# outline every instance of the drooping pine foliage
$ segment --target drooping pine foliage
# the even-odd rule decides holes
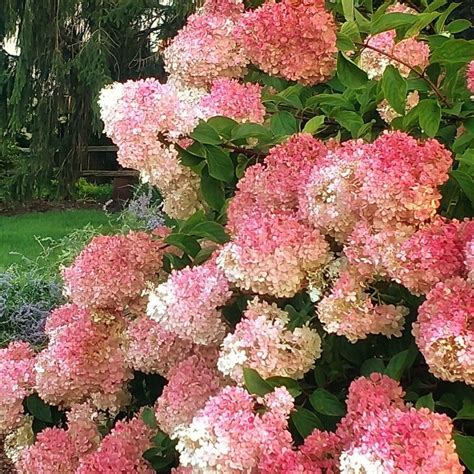
[[[182,1],[136,0],[119,1],[113,0],[48,0],[39,2],[30,0],[6,0],[0,7],[0,129],[6,129],[13,135],[25,127],[32,133],[31,146],[34,158],[26,178],[22,181],[20,194],[32,196],[46,182],[56,177],[59,184],[58,193],[68,195],[91,134],[100,134],[101,126],[95,105],[99,89],[112,80],[122,80],[150,75],[163,76],[161,57],[155,52],[159,43],[174,35],[198,2],[191,0]],[[8,55],[2,47],[5,39],[16,35],[21,54],[16,58]]]

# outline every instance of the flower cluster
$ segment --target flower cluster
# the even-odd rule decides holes
[[[188,358],[169,371],[168,378],[168,383],[155,405],[156,418],[159,426],[163,431],[172,435],[181,427],[189,424],[198,410],[202,408],[210,397],[215,395],[224,384],[215,367],[215,359],[213,367],[203,358],[195,355]]]
[[[238,23],[236,34],[244,50],[250,61],[269,74],[281,76],[289,80],[296,80],[304,84],[316,84],[322,82],[331,76],[336,66],[336,27],[332,14],[325,10],[324,2],[320,0],[284,0],[280,2],[267,2],[255,10],[244,13]]]
[[[57,321],[54,325],[49,321],[48,328],[50,339],[48,346],[37,356],[35,365],[36,379],[36,389],[41,398],[51,404],[67,407],[91,398],[99,408],[118,408],[126,401],[125,384],[131,376],[125,362],[125,356],[121,346],[123,323],[119,315],[94,312],[90,310],[81,309],[74,305],[67,305],[54,311],[53,320]],[[63,315],[65,320],[59,323]]]
[[[237,185],[237,193],[229,205],[228,214],[228,228],[235,231],[257,210],[265,210],[269,212],[280,210],[296,211],[298,207],[298,197],[302,190],[302,184],[313,168],[321,162],[327,153],[326,146],[320,141],[314,138],[309,134],[303,133],[291,136],[286,142],[271,149],[263,164],[257,164],[247,169],[244,176]]]
[[[188,86],[199,88],[206,88],[215,80],[221,78],[239,78],[245,74],[248,61],[235,34],[236,23],[243,9],[243,1],[215,0],[208,0],[201,11],[189,17],[186,25],[178,34],[164,51],[165,67],[168,73],[179,83]]]
[[[79,466],[75,472],[77,474],[126,474],[130,473],[151,474],[155,472],[142,456],[145,451],[151,447],[151,437],[154,433],[138,416],[129,421],[118,421],[113,429],[102,441],[97,450],[86,456],[82,459]]]
[[[392,65],[397,68],[403,77],[408,77],[412,69],[423,70],[428,66],[430,51],[429,46],[425,43],[413,37],[404,39],[397,42],[396,37],[396,30],[391,30],[368,37],[365,41],[366,46],[362,51],[360,58],[360,65],[363,70],[367,72],[369,79],[380,79],[388,65]],[[397,3],[387,8],[387,13],[403,13],[414,14],[416,13],[413,9]]]
[[[413,331],[418,347],[428,363],[430,370],[436,377],[450,381],[463,381],[468,384],[474,385],[474,335],[473,327],[474,303],[474,286],[459,276],[439,283],[428,293],[426,300],[419,309],[418,321],[413,325]]]
[[[321,339],[316,331],[306,326],[296,328],[292,331],[287,328],[289,317],[288,313],[279,309],[276,305],[254,299],[248,306],[243,318],[238,324],[232,334],[228,334],[224,340],[217,364],[219,370],[239,383],[243,383],[243,367],[249,367],[256,370],[263,377],[282,376],[297,379],[302,378],[307,371],[314,367],[315,360],[321,355]]]
[[[231,295],[228,282],[221,270],[217,267],[213,260],[203,265],[195,267],[188,267],[178,271],[173,271],[166,282],[159,285],[150,292],[147,313],[150,318],[156,321],[166,330],[178,334],[181,338],[190,340],[198,344],[211,344],[219,343],[225,337],[226,327],[221,315],[219,308],[227,302]]]
[[[363,378],[357,379],[351,384],[347,403],[349,413],[340,422],[337,432],[341,439],[343,448],[340,457],[340,472],[347,474],[355,472],[392,473],[400,472],[425,473],[435,474],[441,472],[462,473],[463,469],[459,461],[452,436],[452,422],[446,415],[434,413],[425,408],[417,409],[404,405],[402,397],[403,393],[397,383],[386,376],[373,373],[369,379]]]
[[[280,446],[291,443],[291,436],[287,428],[287,417],[293,406],[293,399],[283,386],[261,400],[267,410],[262,416],[257,413],[255,399],[243,388],[227,387],[207,402],[203,409],[198,412],[189,426],[177,430],[178,441],[177,448],[180,453],[180,461],[183,466],[191,466],[194,472],[250,472],[256,468],[264,453],[280,451]]]
[[[64,269],[63,274],[67,294],[75,304],[84,307],[89,307],[112,310],[121,310],[127,307],[133,306],[140,302],[141,293],[147,281],[152,279],[161,269],[163,245],[159,240],[154,240],[149,234],[142,232],[131,232],[126,235],[100,236],[94,237],[69,268]]]
[[[239,288],[252,291],[259,294],[266,294],[281,297],[290,297],[296,294],[304,285],[308,273],[316,271],[324,265],[329,257],[329,250],[328,245],[321,234],[298,220],[294,214],[287,212],[264,213],[255,209],[240,225],[231,242],[227,243],[220,252],[217,258],[217,264],[222,269],[229,281],[235,284]]]
[[[31,347],[27,343],[19,342],[12,342],[8,347],[0,350],[0,378],[1,382],[0,393],[0,435],[6,434],[20,423],[23,415],[23,399],[33,392],[34,384],[34,353]]]
[[[221,116],[225,116],[242,123],[246,122],[261,123],[264,121],[265,109],[261,101],[262,88],[257,84],[242,84],[233,79],[220,79],[213,82],[210,93],[204,96],[199,104],[205,117]]]
[[[87,404],[73,406],[67,416],[68,420],[68,430],[57,428],[48,428],[39,433],[33,445],[24,447],[16,461],[17,471],[21,474],[44,473],[59,474],[76,472],[81,458],[96,449],[100,441],[100,435],[95,421],[97,414],[92,406]],[[19,440],[17,436],[17,450]]]

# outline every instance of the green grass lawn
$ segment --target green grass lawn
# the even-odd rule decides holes
[[[102,233],[110,233],[114,227],[113,218],[98,210],[82,209],[71,209],[65,210],[22,214],[15,216],[0,216],[0,268],[5,268],[14,263],[21,263],[24,259],[19,255],[12,255],[11,252],[17,252],[30,259],[34,259],[41,253],[42,249],[36,238],[42,238],[49,237],[55,240],[59,239],[76,230],[83,228],[89,224],[96,228]]]

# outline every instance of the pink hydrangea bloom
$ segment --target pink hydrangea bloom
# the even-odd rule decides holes
[[[19,474],[47,473],[50,474],[67,474],[74,473],[79,463],[78,453],[74,443],[67,431],[59,428],[47,428],[38,434],[36,440],[35,444],[23,451],[20,461],[16,464],[16,468]]]
[[[466,75],[467,85],[467,86],[469,90],[473,95],[474,93],[474,60],[468,64],[468,66]]]
[[[316,84],[322,82],[331,76],[336,66],[335,56],[336,50],[336,29],[333,15],[325,10],[323,0],[284,0],[278,3],[268,1],[255,10],[246,12],[240,19],[236,33],[249,59],[266,73],[279,76],[305,84]]]
[[[405,286],[414,294],[426,293],[437,283],[455,276],[462,276],[464,272],[464,246],[459,234],[460,223],[456,221],[446,221],[442,218],[438,218],[428,225],[423,227],[402,243],[397,254],[399,264],[389,269],[391,277]]]
[[[245,74],[248,61],[244,54],[242,49],[235,36],[235,24],[243,8],[243,2],[239,1],[219,0],[206,1],[203,9],[197,13],[189,17],[186,25],[177,35],[169,46],[164,50],[165,68],[174,80],[185,85],[200,88],[206,88],[215,80],[221,78],[239,78]]]
[[[271,149],[263,164],[257,164],[247,169],[245,175],[237,184],[237,191],[228,208],[228,228],[235,231],[239,228],[240,224],[252,216],[255,209],[271,211],[288,210],[296,211],[298,207],[298,197],[302,190],[303,184],[312,168],[321,163],[327,152],[325,145],[319,140],[306,133],[291,136],[286,142]]]
[[[129,324],[125,333],[125,354],[128,364],[135,370],[147,373],[157,373],[168,378],[168,372],[194,353],[206,351],[211,353],[213,348],[206,349],[209,346],[200,346],[193,344],[188,340],[182,339],[175,333],[167,331],[158,323],[145,315],[136,319]]]
[[[291,437],[287,424],[287,418],[293,406],[293,400],[284,387],[280,387],[260,401],[268,410],[261,416],[255,412],[255,399],[243,389],[236,387],[227,387],[208,401],[202,410],[200,410],[188,427],[177,430],[178,441],[177,449],[180,453],[180,461],[183,466],[190,466],[199,472],[250,472],[256,468],[263,453],[280,452],[282,446],[291,444]]]
[[[328,296],[324,297],[317,306],[317,314],[326,332],[344,336],[354,344],[357,340],[366,338],[370,334],[382,334],[388,337],[399,337],[409,310],[403,306],[387,305],[378,305],[373,303],[370,296],[366,291],[366,283],[348,270],[342,272]]]
[[[235,80],[226,78],[214,81],[209,94],[203,97],[199,105],[205,117],[224,116],[231,118],[238,122],[242,123],[246,122],[263,123],[265,114],[265,107],[263,106],[261,97],[262,89],[261,85],[248,83],[242,84]]]
[[[82,459],[79,468],[74,472],[77,474],[151,474],[155,472],[142,456],[144,452],[152,446],[151,439],[153,431],[147,427],[140,417],[136,417],[129,421],[118,421],[114,428],[103,440],[96,452],[89,455]]]
[[[419,309],[417,322],[413,325],[413,331],[418,347],[425,358],[430,370],[436,377],[450,381],[461,381],[474,386],[474,286],[460,277],[455,277],[447,281],[438,283],[428,294],[426,300]]]
[[[35,366],[36,376],[36,388],[40,396],[48,403],[63,406],[70,406],[91,397],[99,408],[117,408],[124,396],[124,385],[131,376],[131,372],[126,366],[124,354],[121,345],[122,321],[112,314],[107,320],[104,314],[98,315],[88,310],[82,310],[74,306],[67,306],[67,312],[77,311],[73,321],[50,332],[50,341],[47,348],[42,351],[37,357]],[[101,316],[97,321],[96,316]]]
[[[338,425],[337,434],[341,440],[340,472],[347,474],[358,472],[370,472],[375,474],[400,473],[435,474],[441,472],[462,473],[463,469],[459,461],[452,436],[452,421],[445,415],[434,413],[425,408],[417,410],[405,405],[402,398],[404,393],[398,383],[386,376],[374,373],[368,378],[359,378],[350,385],[347,405],[348,413]]]
[[[235,283],[239,288],[252,291],[259,294],[266,294],[281,297],[290,297],[294,295],[305,286],[308,273],[315,272],[323,266],[329,258],[329,248],[327,243],[317,230],[312,229],[298,220],[294,214],[282,211],[269,214],[256,210],[240,223],[238,232],[233,237],[232,241],[226,244],[220,252],[217,258],[218,265],[224,272],[229,281]]]
[[[375,228],[383,228],[400,223],[415,225],[430,219],[434,216],[439,205],[441,197],[438,187],[448,179],[448,172],[452,163],[451,153],[435,139],[431,139],[424,142],[419,141],[405,133],[397,131],[385,133],[375,140],[368,151],[369,159],[361,161],[356,171],[356,177],[362,182],[359,195],[363,202],[361,212],[364,217],[370,220]]]
[[[144,232],[131,232],[126,235],[100,236],[94,237],[76,259],[72,265],[62,271],[67,293],[73,302],[79,306],[118,310],[138,303],[148,280],[152,279],[161,270],[163,244]]]
[[[181,426],[189,424],[198,410],[202,408],[210,397],[216,395],[223,384],[223,379],[219,374],[215,366],[211,366],[206,360],[195,355],[188,358],[170,370],[168,377],[169,381],[155,405],[156,418],[160,429],[171,435]]]
[[[263,378],[275,376],[290,377],[296,379],[302,378],[307,371],[314,367],[315,359],[319,358],[321,353],[321,339],[316,331],[306,326],[296,328],[292,331],[286,327],[289,317],[288,313],[279,309],[275,304],[269,304],[256,298],[248,306],[243,318],[237,325],[233,333],[227,335],[222,344],[219,359],[217,363],[219,369],[223,374],[228,375],[239,383],[243,383],[243,368],[248,367],[257,370]]]
[[[203,265],[192,267],[188,267],[178,271],[173,271],[167,281],[157,286],[154,290],[150,292],[147,313],[150,318],[158,322],[164,329],[178,334],[181,338],[190,340],[198,344],[211,344],[221,342],[226,333],[226,326],[221,316],[220,307],[226,304],[232,294],[229,288],[229,284],[223,273],[212,260]]]
[[[34,362],[35,355],[29,344],[22,342],[11,342],[8,347],[0,350],[0,435],[8,433],[21,422],[23,413],[23,400],[33,392],[34,382]]]
[[[303,217],[323,233],[333,236],[339,241],[344,241],[359,218],[359,208],[361,204],[358,195],[360,184],[355,172],[361,162],[368,159],[368,145],[361,140],[350,140],[329,150],[323,162],[315,164],[310,171],[304,190],[300,195],[300,211]]]

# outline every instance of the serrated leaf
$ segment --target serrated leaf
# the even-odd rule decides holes
[[[400,380],[404,372],[410,368],[414,361],[417,353],[416,348],[413,347],[403,351],[393,356],[389,362],[384,373],[395,380]]]
[[[37,419],[43,422],[48,423],[52,423],[53,421],[52,412],[51,407],[42,400],[37,394],[33,394],[26,399],[26,406],[29,412]]]
[[[220,224],[216,222],[209,221],[207,222],[203,222],[198,224],[192,229],[192,233],[197,236],[205,238],[221,244],[229,241],[229,237],[225,231],[224,227]]]
[[[221,210],[225,203],[225,194],[224,187],[222,181],[217,180],[204,172],[201,178],[200,189],[205,201],[209,204],[212,209],[219,211]]]
[[[222,141],[218,133],[212,126],[202,120],[193,131],[191,134],[191,137],[201,143],[211,145],[216,145],[222,143]]]
[[[341,51],[354,51],[355,47],[354,43],[351,38],[347,35],[343,33],[339,32],[337,35],[337,39],[336,44],[337,49]]]
[[[337,75],[339,79],[343,85],[350,89],[356,89],[364,86],[367,84],[368,80],[367,74],[358,67],[355,63],[350,60],[340,51],[338,55],[337,68]]]
[[[309,400],[314,409],[318,412],[325,415],[340,417],[344,416],[346,412],[345,406],[337,397],[326,390],[322,388],[317,388],[309,398]]]
[[[300,407],[295,411],[291,413],[291,419],[301,437],[305,438],[311,434],[315,429],[324,430],[324,427],[321,421],[315,413],[305,408]]]
[[[154,411],[151,408],[147,407],[143,409],[141,417],[144,423],[149,427],[153,429],[157,429],[157,423]]]
[[[385,370],[385,365],[382,359],[376,358],[365,360],[360,369],[360,371],[361,375],[366,376],[368,376],[374,372],[383,374]]]
[[[236,140],[250,138],[255,138],[266,137],[271,136],[271,132],[263,126],[259,124],[248,123],[244,123],[234,128],[231,135],[232,140]]]
[[[468,198],[474,205],[474,180],[473,176],[463,171],[458,169],[459,170],[454,170],[450,173],[454,178]]]
[[[436,100],[432,99],[423,99],[416,107],[418,115],[419,124],[421,129],[427,136],[432,137],[436,136],[439,129],[441,118],[441,109],[439,104]]]
[[[422,408],[427,408],[432,411],[434,411],[435,405],[435,404],[432,393],[430,393],[426,395],[421,397],[416,401],[416,405],[415,405],[417,409]]]
[[[270,122],[272,131],[275,136],[279,136],[292,135],[298,131],[298,124],[296,119],[294,115],[287,111],[280,111],[271,117]]]
[[[237,125],[238,127],[238,122],[228,117],[222,116],[217,116],[209,119],[207,123],[217,131],[219,135],[225,138],[230,139],[232,131]]]
[[[268,383],[274,388],[283,386],[287,388],[288,392],[295,398],[299,396],[302,392],[297,381],[288,377],[274,376],[266,379],[267,384]]]
[[[342,4],[344,16],[347,21],[350,21],[354,19],[354,0],[342,0]]]
[[[208,170],[210,176],[221,181],[230,182],[234,179],[234,166],[232,160],[227,152],[218,147],[208,145],[207,147],[206,160],[208,164]]]
[[[189,235],[177,233],[172,233],[165,238],[165,242],[178,248],[182,250],[193,257],[197,255],[201,249],[201,247],[195,237]]]
[[[419,14],[418,15],[417,21],[408,29],[405,35],[406,38],[410,38],[419,34],[421,30],[422,30],[442,14],[438,12],[428,12]]]
[[[436,63],[438,62],[446,64],[457,63],[466,63],[470,61],[474,58],[474,42],[461,39],[449,39],[440,46],[435,49],[432,54],[430,59],[431,63]]]
[[[465,436],[455,432],[453,437],[456,445],[457,452],[459,456],[462,461],[468,468],[472,472],[474,472],[474,437],[470,436]]]
[[[392,65],[388,65],[385,70],[381,82],[382,91],[385,98],[394,110],[403,116],[405,113],[407,90],[407,81],[401,75],[398,69]]]
[[[350,131],[353,137],[357,137],[358,132],[363,125],[364,125],[363,120],[358,113],[350,111],[345,110],[341,110],[333,113],[333,118],[343,127]]]
[[[380,33],[389,30],[396,29],[403,26],[409,26],[414,24],[417,20],[417,16],[412,14],[404,13],[386,13],[373,22],[371,29],[371,33],[372,35]]]
[[[468,420],[474,420],[474,403],[473,401],[469,399],[465,399],[463,402],[463,406],[462,407],[458,412],[456,416],[455,420],[463,419]]]
[[[310,119],[305,125],[303,129],[303,132],[314,134],[320,129],[323,127],[325,119],[325,115],[319,115],[321,116],[316,116]]]
[[[260,376],[256,370],[249,368],[244,367],[243,372],[245,385],[249,393],[258,395],[259,396],[263,396],[273,391],[273,387]]]

